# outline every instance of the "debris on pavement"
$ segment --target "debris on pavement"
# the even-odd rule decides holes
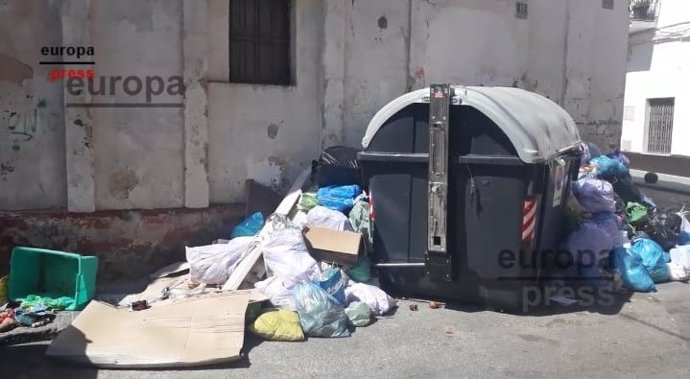
[[[201,246],[186,247],[186,262],[173,263],[151,274],[149,286],[142,293],[122,294],[106,304],[107,296],[99,295],[50,346],[47,355],[77,362],[88,362],[99,367],[184,367],[237,360],[242,347],[245,328],[264,339],[274,341],[301,341],[308,337],[349,337],[356,327],[368,326],[379,317],[392,313],[398,305],[395,299],[372,283],[372,266],[368,256],[373,246],[373,214],[368,199],[359,182],[346,182],[351,174],[347,165],[333,164],[324,156],[314,167],[323,185],[315,186],[313,171],[305,170],[271,215],[265,219],[260,211],[254,213],[233,229],[232,238]],[[682,246],[682,233],[690,231],[690,225],[682,214],[658,209],[631,184],[620,185],[629,175],[627,158],[620,151],[611,156],[598,155],[580,168],[579,178],[568,191],[564,208],[571,223],[561,245],[575,257],[583,258],[575,252],[590,251],[594,253],[592,262],[594,267],[580,274],[588,280],[620,283],[633,291],[650,292],[655,290],[655,283],[672,280],[687,280],[690,275],[690,246]],[[0,328],[19,317],[40,316],[31,323],[44,322],[51,309],[38,307],[25,313],[9,311],[4,318],[0,315]],[[558,295],[550,298],[557,303],[568,305],[578,302],[575,298]],[[443,308],[444,304],[438,301],[428,301],[429,309]],[[419,311],[418,304],[409,304],[410,311]],[[453,336],[455,330],[447,329],[445,335]]]
[[[139,368],[191,367],[239,360],[244,338],[245,314],[251,295],[243,292],[210,293],[199,297],[167,302],[156,307],[137,312],[116,308],[98,301],[92,301],[79,315],[70,326],[59,334],[46,351],[47,356],[77,363],[88,364],[100,367]]]

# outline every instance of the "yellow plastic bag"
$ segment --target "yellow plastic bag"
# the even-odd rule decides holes
[[[296,312],[282,309],[268,309],[258,317],[250,327],[250,331],[268,340],[281,341],[300,341],[304,340],[304,335],[300,323],[299,315]]]
[[[3,276],[0,280],[0,305],[3,305],[8,302],[8,287],[9,277],[7,276]]]

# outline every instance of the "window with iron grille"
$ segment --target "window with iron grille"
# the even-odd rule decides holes
[[[674,98],[662,98],[660,99],[648,99],[648,114],[647,137],[647,152],[663,154],[670,154],[672,145],[673,120],[674,114]]]
[[[290,49],[291,41],[290,12],[292,0],[230,0],[229,15],[229,82],[260,84],[291,85],[291,53]]]

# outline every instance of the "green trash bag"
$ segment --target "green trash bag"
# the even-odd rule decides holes
[[[301,194],[300,199],[298,203],[298,210],[302,211],[307,212],[319,204],[317,200],[316,193],[310,192],[305,192]]]
[[[365,238],[366,250],[370,251],[373,244],[373,228],[370,219],[370,204],[363,200],[357,200],[354,205],[348,216],[351,226],[355,232],[362,233]]]
[[[73,305],[74,299],[70,297],[64,296],[55,298],[47,296],[31,295],[27,295],[27,297],[23,299],[18,299],[21,303],[21,309],[29,309],[35,307],[39,307],[43,306],[51,309],[58,310],[63,310]]]
[[[366,283],[370,281],[372,277],[371,272],[371,264],[369,260],[366,256],[360,255],[357,264],[350,269],[346,271],[348,277],[356,282]]]
[[[345,309],[345,313],[348,319],[351,324],[357,327],[363,327],[369,325],[371,322],[371,310],[368,305],[362,302],[353,302]]]
[[[626,214],[629,222],[632,226],[638,227],[642,225],[648,221],[648,217],[647,208],[643,205],[639,203],[633,202],[628,202],[626,206]]]

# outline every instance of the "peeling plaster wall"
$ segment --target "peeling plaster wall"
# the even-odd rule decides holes
[[[299,173],[320,152],[321,124],[320,58],[323,2],[319,0],[293,0],[295,34],[295,86],[280,86],[250,85],[213,81],[209,85],[209,178],[211,202],[235,202],[244,200],[244,183],[246,178],[251,178],[264,185],[285,189]],[[211,1],[209,5],[209,30],[223,29],[215,25],[229,23],[227,2]],[[223,74],[222,66],[227,67],[228,54],[214,60],[214,55],[210,55],[209,72]],[[211,34],[210,49],[227,47],[228,38],[227,34]]]
[[[283,190],[323,147],[339,144],[358,146],[369,120],[383,105],[406,92],[438,81],[463,84],[516,86],[540,93],[562,104],[573,115],[585,137],[605,147],[615,147],[620,139],[628,19],[626,3],[615,0],[615,10],[603,9],[600,1],[568,0],[530,0],[527,19],[516,18],[514,0],[292,0],[294,86],[271,86],[228,83],[228,0],[75,0],[64,2],[32,0],[0,6],[0,27],[9,43],[0,45],[3,72],[0,76],[0,102],[31,115],[34,107],[40,109],[35,136],[16,151],[6,122],[0,130],[0,206],[9,210],[65,206],[74,211],[145,208],[204,207],[209,203],[242,202],[247,177]],[[184,102],[185,108],[143,109],[61,109],[64,92],[46,82],[47,68],[37,66],[36,40],[54,45],[84,43],[95,46],[96,76],[181,76],[191,92],[185,98],[164,94],[153,98],[157,102]],[[78,100],[89,102],[146,102],[144,95],[126,96],[120,81],[113,96],[85,95]],[[16,23],[31,15],[42,23]],[[46,101],[25,97],[40,90]]]
[[[529,0],[527,19],[517,19],[515,1],[509,0],[420,0],[374,1],[358,0],[350,2],[352,19],[346,34],[345,51],[344,140],[347,144],[358,145],[369,120],[382,105],[411,89],[423,88],[434,82],[447,82],[471,85],[515,86],[539,93],[561,104],[572,114],[585,138],[596,142],[604,148],[617,146],[621,126],[628,16],[627,4],[617,1],[614,10],[603,9],[600,1]],[[378,27],[378,19],[386,18],[387,28]]]
[[[408,43],[409,29],[409,0],[382,1],[359,0],[345,3],[352,4],[350,24],[346,28],[345,62],[344,109],[344,142],[349,145],[359,146],[370,119],[379,109],[393,99],[407,92],[407,82],[408,62],[410,51]]]
[[[94,170],[96,209],[167,208],[182,206],[184,201],[184,120],[182,108],[93,108],[93,140],[95,155],[95,166]],[[167,86],[172,76],[182,77],[182,0],[124,0],[118,1],[96,0],[91,2],[91,37],[96,50],[96,72],[98,76],[138,76],[143,82],[146,77],[161,76]],[[127,95],[121,82],[115,88],[115,96],[94,96],[91,101],[146,102],[145,90],[136,96]],[[170,96],[166,90],[161,95],[153,96],[150,102],[162,102],[179,103],[183,101],[182,96]]]
[[[448,82],[468,85],[515,86],[539,93],[563,105],[573,116],[585,139],[592,140],[606,149],[618,146],[622,113],[628,17],[627,4],[617,0],[613,10],[603,8],[601,1],[549,0],[529,0],[527,19],[516,18],[516,2],[512,0],[324,0],[320,1],[294,0],[296,30],[297,85],[292,87],[250,86],[227,83],[228,57],[227,1],[209,0],[209,80],[209,141],[211,200],[219,203],[240,199],[243,179],[248,176],[267,184],[280,186],[294,176],[295,170],[315,158],[320,148],[340,144],[359,146],[368,123],[378,109],[404,93],[437,82]],[[271,159],[284,157],[289,169]]]
[[[0,210],[62,208],[66,207],[65,146],[65,136],[62,85],[49,81],[50,66],[38,64],[42,57],[40,51],[42,46],[58,46],[62,44],[59,1],[48,1],[29,0],[21,1],[0,2]]]

